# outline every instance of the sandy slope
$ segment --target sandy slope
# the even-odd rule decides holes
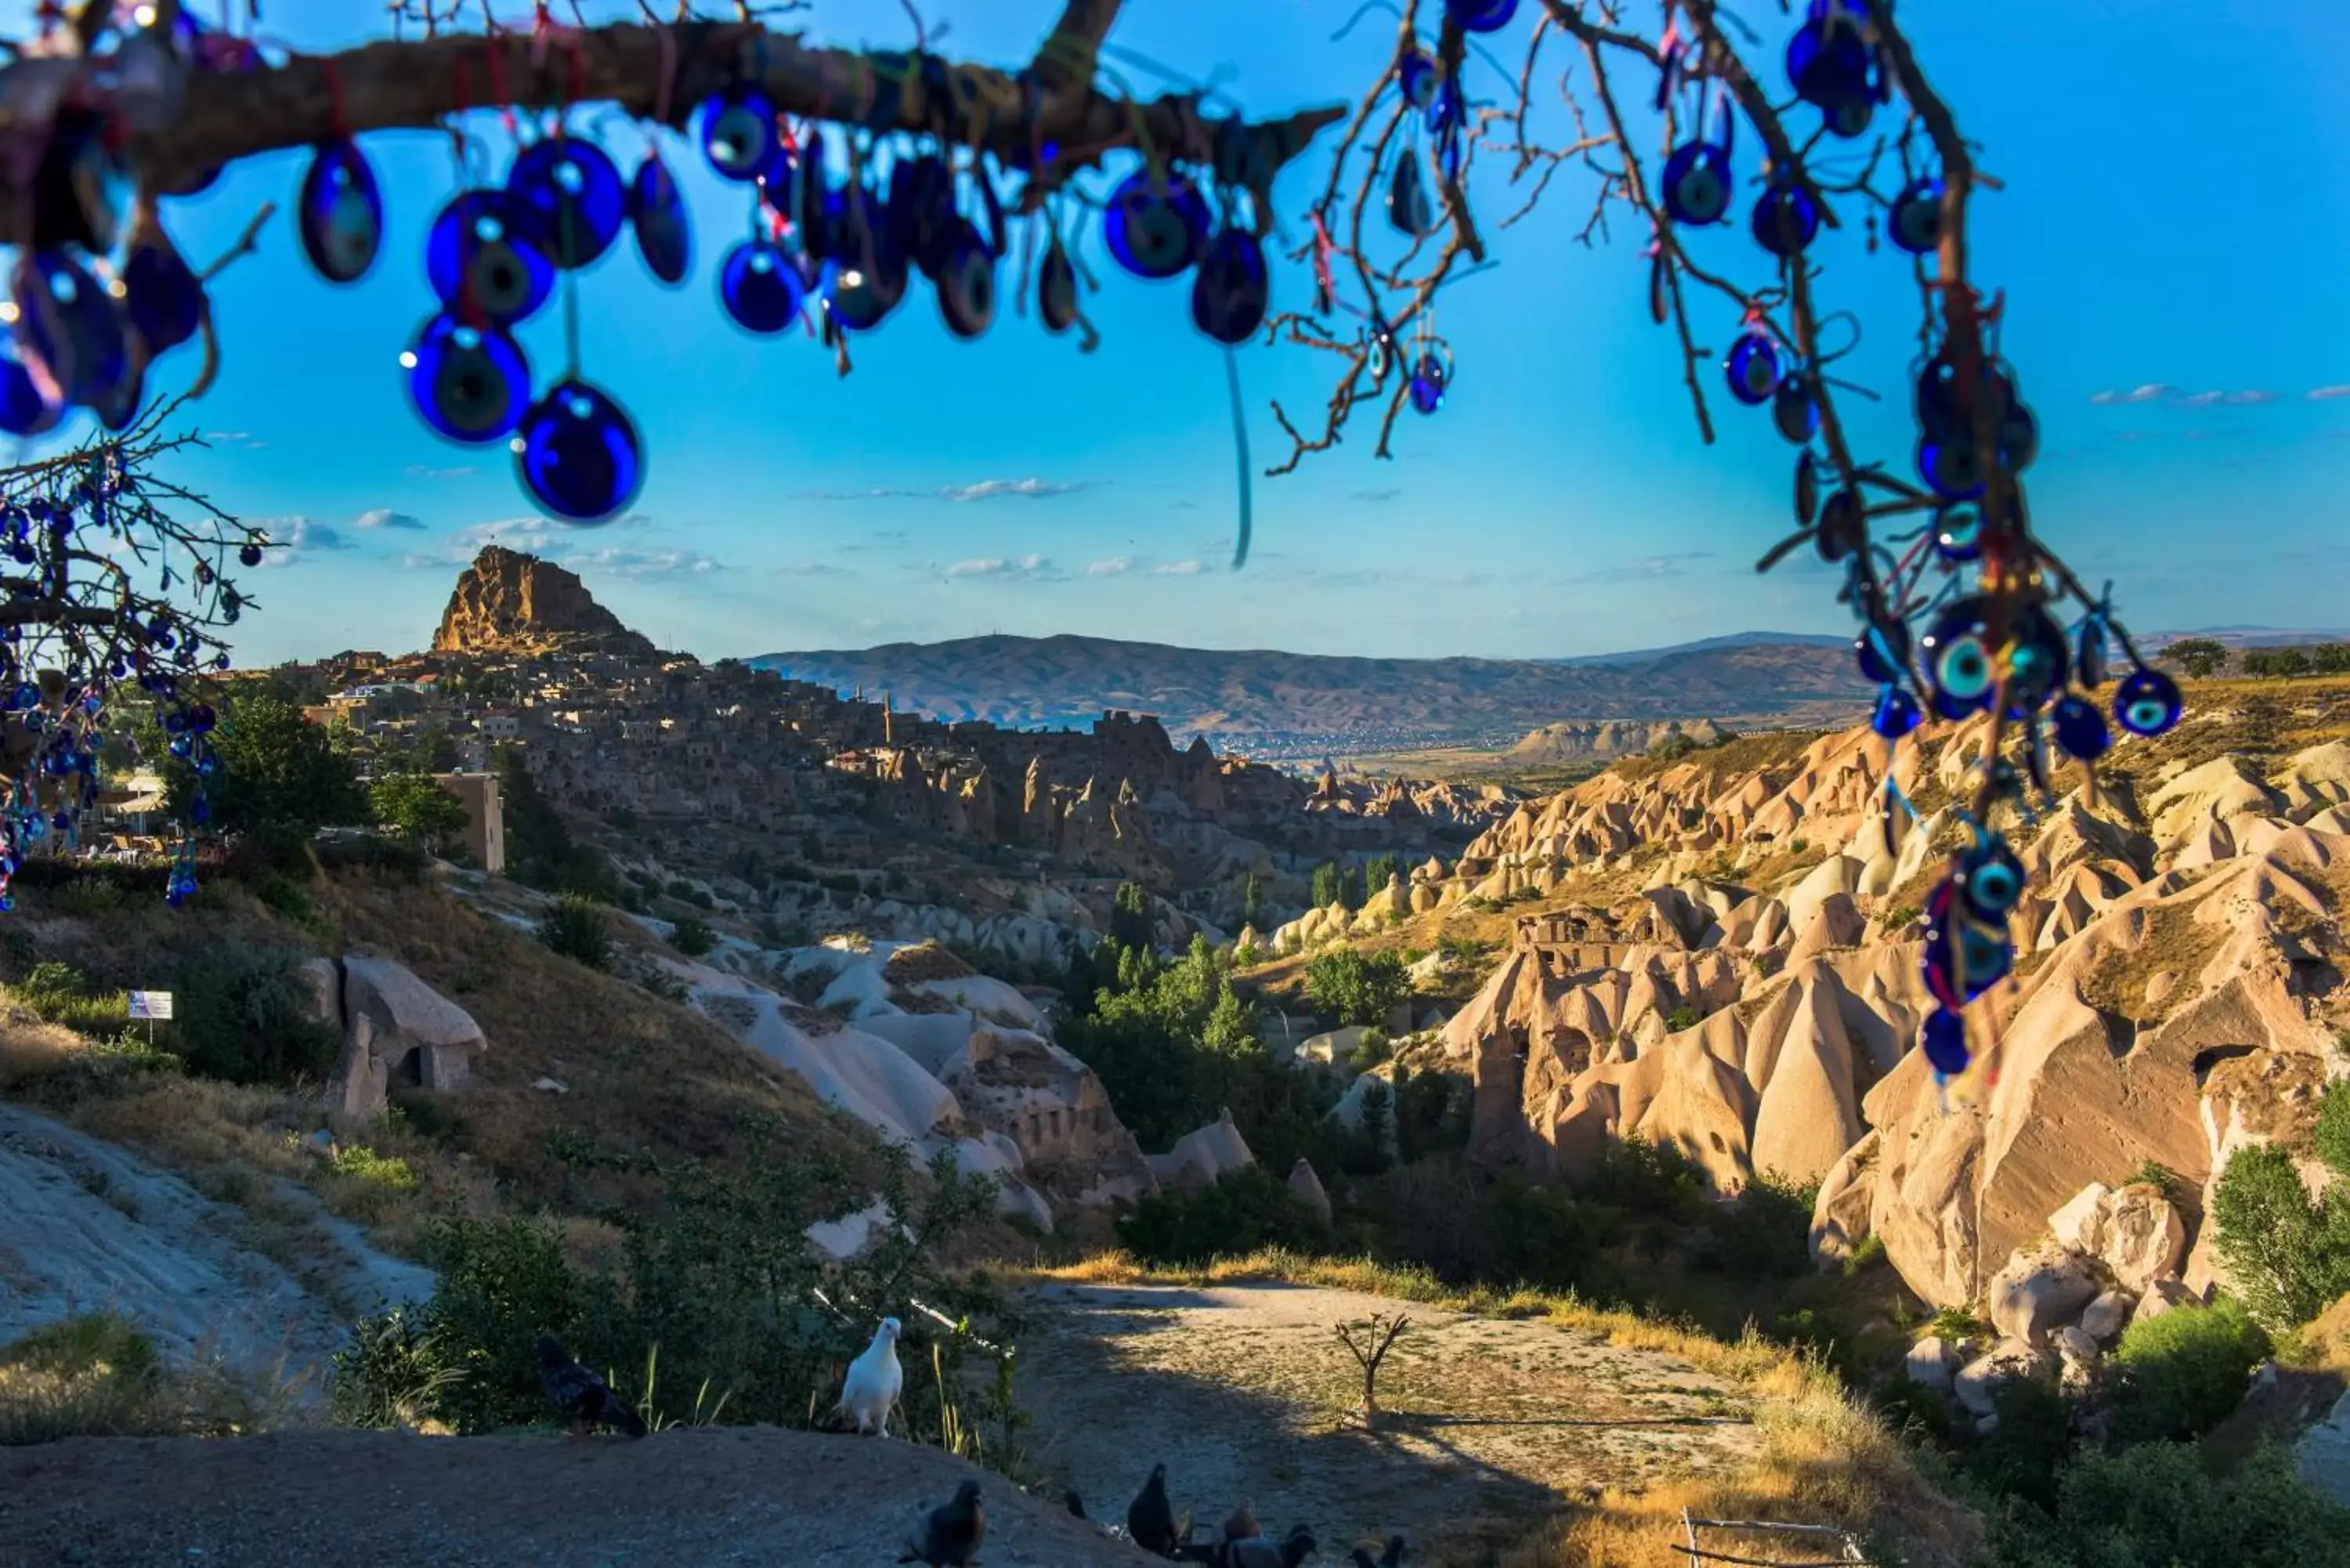
[[[863,1568],[890,1563],[916,1521],[974,1470],[938,1450],[899,1442],[751,1428],[670,1431],[637,1442],[542,1434],[447,1439],[358,1432],[307,1432],[244,1439],[80,1440],[0,1452],[0,1565],[85,1563],[95,1568],[189,1568],[190,1563],[267,1568]],[[1111,1568],[1149,1559],[993,1475],[982,1476],[991,1528],[981,1560],[989,1568]]]
[[[348,1330],[330,1296],[359,1303],[430,1296],[430,1273],[372,1251],[352,1228],[321,1214],[317,1227],[321,1253],[315,1279],[298,1280],[245,1241],[241,1212],[206,1199],[183,1181],[115,1147],[21,1106],[0,1103],[0,1344],[68,1314],[116,1310],[147,1328],[168,1356],[182,1359],[200,1355],[257,1370],[318,1371]]]

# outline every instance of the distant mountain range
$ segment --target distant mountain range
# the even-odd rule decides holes
[[[1861,713],[1869,695],[1855,670],[1848,639],[1757,632],[1624,654],[1561,659],[1386,659],[1194,649],[1091,638],[992,636],[943,642],[767,654],[748,661],[794,679],[876,697],[887,691],[897,707],[947,721],[986,720],[1006,727],[1081,727],[1109,708],[1155,714],[1177,734],[1205,734],[1215,744],[1267,755],[1337,754],[1451,746],[1506,747],[1534,728],[1564,719],[1716,720],[1727,724],[1837,722]]]

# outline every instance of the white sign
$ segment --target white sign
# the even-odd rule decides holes
[[[132,1020],[170,1021],[173,1016],[173,993],[167,992],[134,991],[128,992],[128,1017]]]

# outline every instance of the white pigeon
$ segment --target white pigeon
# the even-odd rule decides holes
[[[838,1411],[854,1418],[858,1433],[872,1431],[886,1438],[889,1412],[900,1399],[904,1375],[894,1347],[902,1327],[895,1316],[882,1319],[868,1347],[850,1364],[847,1369]]]

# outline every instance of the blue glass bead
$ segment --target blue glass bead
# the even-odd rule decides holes
[[[558,384],[523,418],[515,443],[518,467],[525,488],[545,509],[562,521],[581,524],[603,523],[624,511],[642,488],[643,466],[637,431],[626,412],[602,390],[577,380]]]
[[[1792,181],[1773,181],[1756,202],[1749,224],[1756,244],[1771,254],[1786,259],[1801,254],[1817,234],[1821,220],[1819,206],[1806,189]]]
[[[1751,327],[1736,340],[1724,363],[1729,389],[1735,400],[1750,407],[1760,405],[1772,399],[1782,379],[1777,345],[1766,332]]]
[[[1662,199],[1668,216],[1682,225],[1700,226],[1720,222],[1728,212],[1733,190],[1733,177],[1729,153],[1716,143],[1694,140],[1674,150],[1666,161],[1660,178]]]
[[[743,182],[754,182],[769,163],[781,140],[776,107],[764,92],[752,87],[736,87],[714,95],[703,105],[701,137],[704,155],[713,171],[728,180]]]
[[[1111,194],[1105,213],[1105,238],[1115,261],[1134,275],[1154,281],[1172,278],[1193,265],[1204,252],[1210,236],[1211,218],[1207,204],[1190,177],[1178,171],[1161,177],[1146,168],[1130,174]]]
[[[1937,1074],[1944,1077],[1956,1077],[1965,1072],[1971,1059],[1966,1042],[1964,1023],[1962,1014],[1941,1007],[1929,1015],[1922,1030],[1921,1049]]]
[[[516,211],[527,217],[534,244],[560,270],[585,267],[602,255],[617,237],[628,215],[628,194],[609,157],[592,143],[559,133],[532,145],[517,157],[509,171],[506,191],[516,199]]]
[[[1232,347],[1249,341],[1263,322],[1269,303],[1268,272],[1262,245],[1246,229],[1227,227],[1218,232],[1194,274],[1191,315],[1196,327],[1211,339]]]
[[[1887,686],[1881,692],[1872,716],[1872,727],[1876,733],[1889,740],[1897,740],[1914,731],[1922,721],[1922,713],[1915,698],[1900,687]]]
[[[345,137],[319,143],[305,175],[298,198],[297,226],[302,249],[314,268],[329,282],[346,286],[364,276],[380,252],[383,231],[383,209],[380,192],[369,164],[354,142]]]
[[[2111,736],[2104,719],[2094,705],[2075,694],[2068,694],[2059,699],[2052,710],[2053,727],[2057,743],[2069,755],[2083,762],[2094,762],[2110,749]]]
[[[2001,837],[1990,836],[1972,846],[1960,857],[1958,869],[1960,897],[1973,918],[1988,922],[2002,921],[2020,898],[2025,879],[2022,863]]]
[[[2121,680],[2115,692],[2113,712],[2121,726],[2142,738],[2163,734],[2177,723],[2183,711],[2183,699],[2176,682],[2167,673],[2141,667]]]
[[[780,249],[762,238],[738,244],[723,265],[719,283],[722,303],[730,317],[747,330],[763,335],[778,334],[799,316],[804,289],[797,271]]]

